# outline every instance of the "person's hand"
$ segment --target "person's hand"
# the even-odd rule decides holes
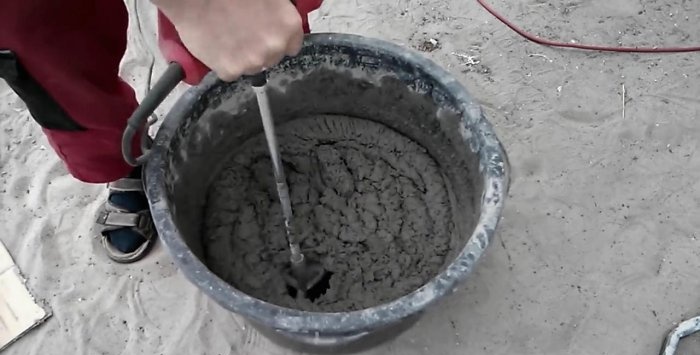
[[[303,39],[302,19],[293,4],[288,0],[152,0],[155,5],[166,15],[176,28],[183,43],[191,53],[195,57],[214,71],[223,81],[232,81],[243,75],[257,74],[264,69],[275,65],[286,55],[294,55],[299,52]]]

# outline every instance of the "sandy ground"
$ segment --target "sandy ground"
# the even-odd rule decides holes
[[[700,129],[700,65],[695,54],[652,55],[610,54],[553,49],[526,42],[491,17],[472,0],[328,0],[313,21],[316,31],[348,32],[369,35],[423,49],[431,37],[439,42],[436,49],[426,54],[452,72],[479,99],[510,154],[514,179],[498,237],[464,288],[428,313],[416,326],[396,340],[365,354],[657,354],[664,335],[676,322],[700,312],[698,215],[700,159],[695,153]],[[112,264],[104,257],[92,230],[94,214],[105,195],[104,187],[80,184],[68,175],[19,100],[2,85],[0,91],[0,224],[6,229],[0,236],[28,279],[29,288],[53,309],[54,317],[6,350],[12,354],[289,354],[247,327],[242,320],[216,305],[183,278],[160,245],[142,262],[128,266]],[[569,41],[635,45],[690,45],[700,41],[700,10],[692,2],[681,0],[504,1],[493,0],[494,6],[534,33]],[[152,37],[141,38],[133,33],[123,73],[143,93],[149,59],[144,49],[153,47]],[[681,354],[700,354],[700,339],[688,338]],[[152,24],[145,7],[139,17],[144,25]],[[622,85],[625,89],[625,117],[622,113]]]

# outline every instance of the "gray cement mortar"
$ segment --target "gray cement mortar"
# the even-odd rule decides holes
[[[398,298],[418,288],[439,272],[453,243],[454,227],[447,187],[436,163],[421,146],[385,126],[375,122],[342,116],[316,116],[295,120],[279,127],[278,134],[292,199],[298,239],[307,258],[318,261],[332,274],[328,290],[313,302],[301,296],[291,297],[282,276],[289,258],[280,206],[277,199],[268,151],[262,134],[246,141],[224,164],[208,191],[205,215],[203,244],[206,261],[211,270],[236,287],[254,297],[282,306],[312,311],[338,312],[367,308]]]

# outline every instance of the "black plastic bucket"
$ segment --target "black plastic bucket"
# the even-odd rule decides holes
[[[379,40],[344,34],[315,34],[307,36],[300,55],[285,60],[269,71],[269,94],[277,124],[314,114],[346,115],[376,121],[392,128],[423,146],[439,165],[450,190],[459,244],[454,246],[441,272],[420,288],[405,296],[375,307],[343,313],[308,312],[281,307],[249,296],[224,281],[211,271],[202,260],[201,223],[207,189],[217,164],[242,142],[262,131],[254,94],[245,81],[225,83],[211,75],[201,84],[188,90],[173,107],[158,132],[145,170],[147,193],[155,223],[161,238],[178,266],[190,281],[225,308],[242,316],[269,338],[290,348],[312,352],[355,352],[373,346],[398,334],[412,325],[427,307],[453,291],[470,273],[494,235],[509,184],[506,154],[479,106],[461,85],[443,69],[411,50]]]

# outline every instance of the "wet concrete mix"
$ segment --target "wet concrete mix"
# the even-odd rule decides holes
[[[444,178],[435,162],[421,146],[382,124],[344,116],[315,116],[295,120],[278,127],[277,132],[289,185],[297,229],[297,237],[307,258],[318,261],[331,273],[327,289],[312,300],[289,292],[283,277],[283,272],[290,259],[266,142],[262,133],[244,143],[224,164],[208,191],[204,227],[205,260],[212,271],[237,288],[254,297],[285,307],[313,311],[336,312],[362,309],[390,301],[414,291],[435,276],[445,264],[454,233],[453,215]]]

